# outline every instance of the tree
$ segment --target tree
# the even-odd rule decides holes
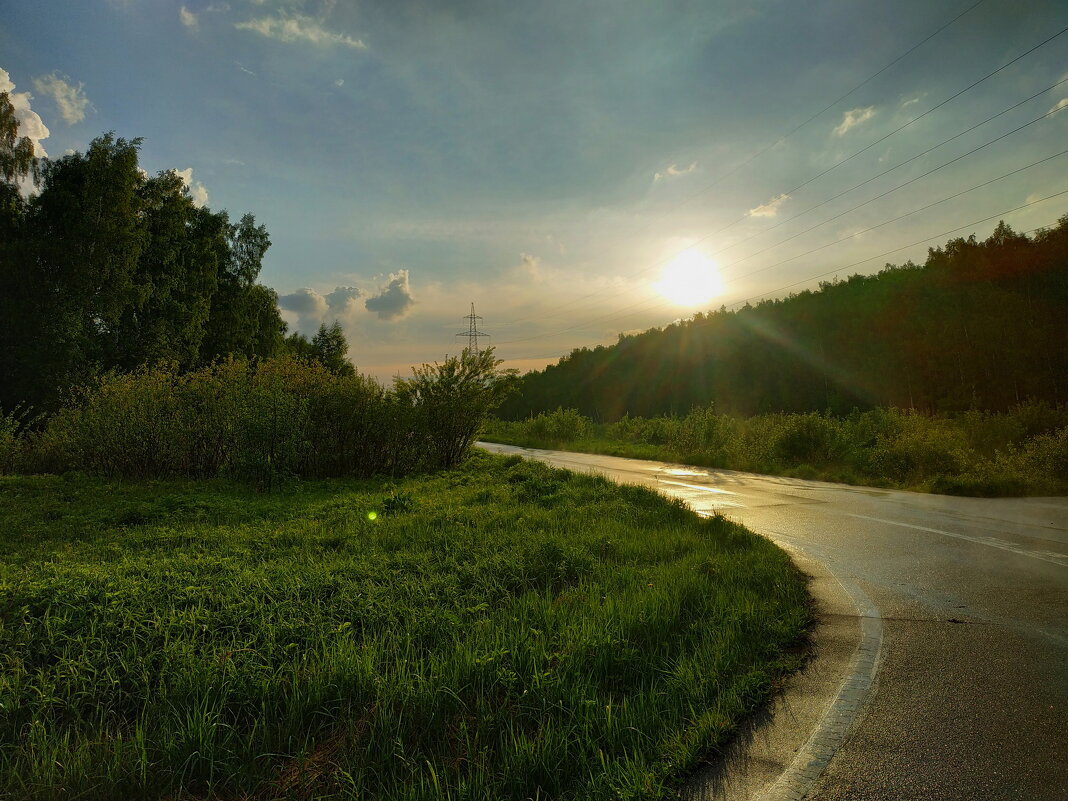
[[[311,342],[311,356],[334,374],[339,375],[355,375],[355,369],[351,362],[346,358],[348,347],[346,338],[339,322],[336,320],[328,327],[323,323]]]
[[[394,390],[401,406],[412,410],[415,435],[424,445],[434,467],[448,468],[454,466],[461,460],[475,439],[486,416],[500,404],[514,388],[517,370],[499,370],[501,361],[494,358],[493,347],[476,354],[466,347],[460,357],[449,357],[441,364],[426,364],[413,368],[413,378],[395,378]]]

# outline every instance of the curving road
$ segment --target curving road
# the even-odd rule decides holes
[[[721,513],[786,547],[814,580],[821,611],[813,666],[795,681],[769,722],[745,738],[745,755],[725,774],[689,790],[690,798],[869,800],[1068,800],[1068,498],[989,499],[957,498],[798,480],[640,460],[479,443],[489,451],[518,454],[557,466],[650,486],[687,501],[699,514]]]

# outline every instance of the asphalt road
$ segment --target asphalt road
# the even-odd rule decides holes
[[[525,449],[485,443],[483,447],[496,452],[517,453],[568,469],[599,473],[618,481],[644,484],[685,500],[699,513],[721,513],[778,542],[850,590],[852,609],[829,611],[819,625],[833,628],[839,616],[852,616],[851,630],[875,644],[854,712],[838,716],[845,729],[807,787],[807,798],[824,800],[1068,800],[1068,498],[971,499],[882,490],[588,454]],[[858,662],[841,659],[817,677],[824,690],[835,689]],[[778,795],[768,789],[777,765],[758,784],[732,796],[750,798],[799,797],[797,786]],[[794,725],[794,742],[802,742],[814,724],[812,716],[782,721],[778,727]]]

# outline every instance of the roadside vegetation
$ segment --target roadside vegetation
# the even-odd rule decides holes
[[[302,480],[267,494],[224,479],[118,482],[78,474],[0,477],[0,589],[0,796],[24,799],[232,798],[557,799],[659,798],[712,753],[738,721],[766,698],[781,676],[793,667],[809,614],[803,580],[776,546],[723,519],[702,519],[651,491],[476,452],[458,467],[406,479]]]
[[[398,378],[390,389],[350,369],[336,374],[318,362],[285,357],[253,362],[233,358],[195,371],[181,372],[175,364],[144,368],[131,373],[111,372],[74,392],[71,402],[43,421],[15,412],[0,416],[0,472],[29,473],[80,471],[102,477],[132,479],[232,477],[268,490],[295,477],[395,476],[454,466],[463,458],[488,412],[498,404],[513,382],[512,373],[500,370],[491,349],[475,355],[465,350],[461,356],[417,368],[411,378]]]
[[[907,410],[879,409],[839,416],[823,413],[761,415],[748,418],[716,413],[712,407],[697,408],[685,416],[625,417],[611,424],[597,424],[572,409],[561,409],[515,422],[491,421],[483,437],[487,440],[530,447],[552,448],[681,462],[697,465],[874,486],[903,488],[947,494],[994,496],[1061,494],[1068,492],[1068,407],[1032,402],[1017,405],[1004,414],[971,411],[951,416],[930,416]]]
[[[799,664],[809,613],[803,577],[774,545],[721,518],[704,519],[650,491],[470,450],[486,419],[516,384],[490,350],[445,359],[385,386],[355,370],[341,324],[323,325],[312,339],[287,331],[273,290],[257,282],[270,237],[249,213],[233,224],[226,212],[198,207],[176,171],[149,176],[138,168],[139,141],[103,135],[81,153],[37,160],[6,93],[0,93],[0,318],[17,321],[0,332],[0,797],[32,801],[158,799],[564,799],[664,798]]]

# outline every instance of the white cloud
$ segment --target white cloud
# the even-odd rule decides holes
[[[341,78],[338,79],[334,81],[334,85],[339,88],[343,86],[345,81]]]
[[[921,98],[918,96],[907,100],[903,101],[900,108],[906,108],[919,102]]]
[[[755,217],[773,217],[777,216],[779,208],[783,203],[790,199],[791,196],[781,192],[780,194],[772,198],[764,204],[760,205],[749,210],[748,215]]]
[[[15,85],[11,80],[9,74],[4,70],[0,68],[0,92],[8,92],[10,101],[15,111],[15,116],[19,126],[18,136],[30,138],[34,145],[34,153],[36,157],[47,157],[47,153],[40,142],[51,134],[39,115],[31,109],[30,102],[33,96],[27,92],[14,92]]]
[[[266,16],[234,24],[237,29],[253,31],[265,37],[284,42],[302,42],[320,46],[328,46],[339,45],[362,50],[367,47],[363,41],[338,32],[330,31],[314,18],[298,14],[287,16]]]
[[[677,167],[677,165],[673,163],[667,167],[664,171],[654,173],[654,181],[659,181],[665,178],[671,177],[675,177],[688,174],[694,172],[697,167],[697,162],[692,162],[689,166],[682,168]]]
[[[196,29],[199,25],[198,15],[188,10],[184,5],[180,7],[179,16],[181,23],[186,27],[190,29]]]
[[[1047,113],[1051,113],[1056,112],[1068,106],[1068,97],[1062,99],[1051,108]]]
[[[869,120],[874,117],[876,112],[874,106],[863,108],[856,108],[844,113],[841,123],[833,129],[833,133],[837,136],[842,136],[851,129]]]
[[[378,294],[367,299],[364,306],[368,311],[375,312],[380,319],[391,320],[403,317],[415,302],[409,282],[409,272],[403,269],[388,276],[388,284],[381,288]]]
[[[193,180],[192,176],[193,168],[189,166],[183,170],[174,170],[183,181],[188,189],[194,204],[199,207],[203,207],[207,204],[209,197],[208,191],[202,183]]]
[[[64,120],[70,125],[80,122],[84,119],[86,110],[90,105],[88,98],[84,95],[83,86],[80,82],[76,88],[69,81],[69,77],[60,78],[58,73],[54,72],[48,75],[33,79],[33,85],[38,92],[51,96],[56,103]]]

